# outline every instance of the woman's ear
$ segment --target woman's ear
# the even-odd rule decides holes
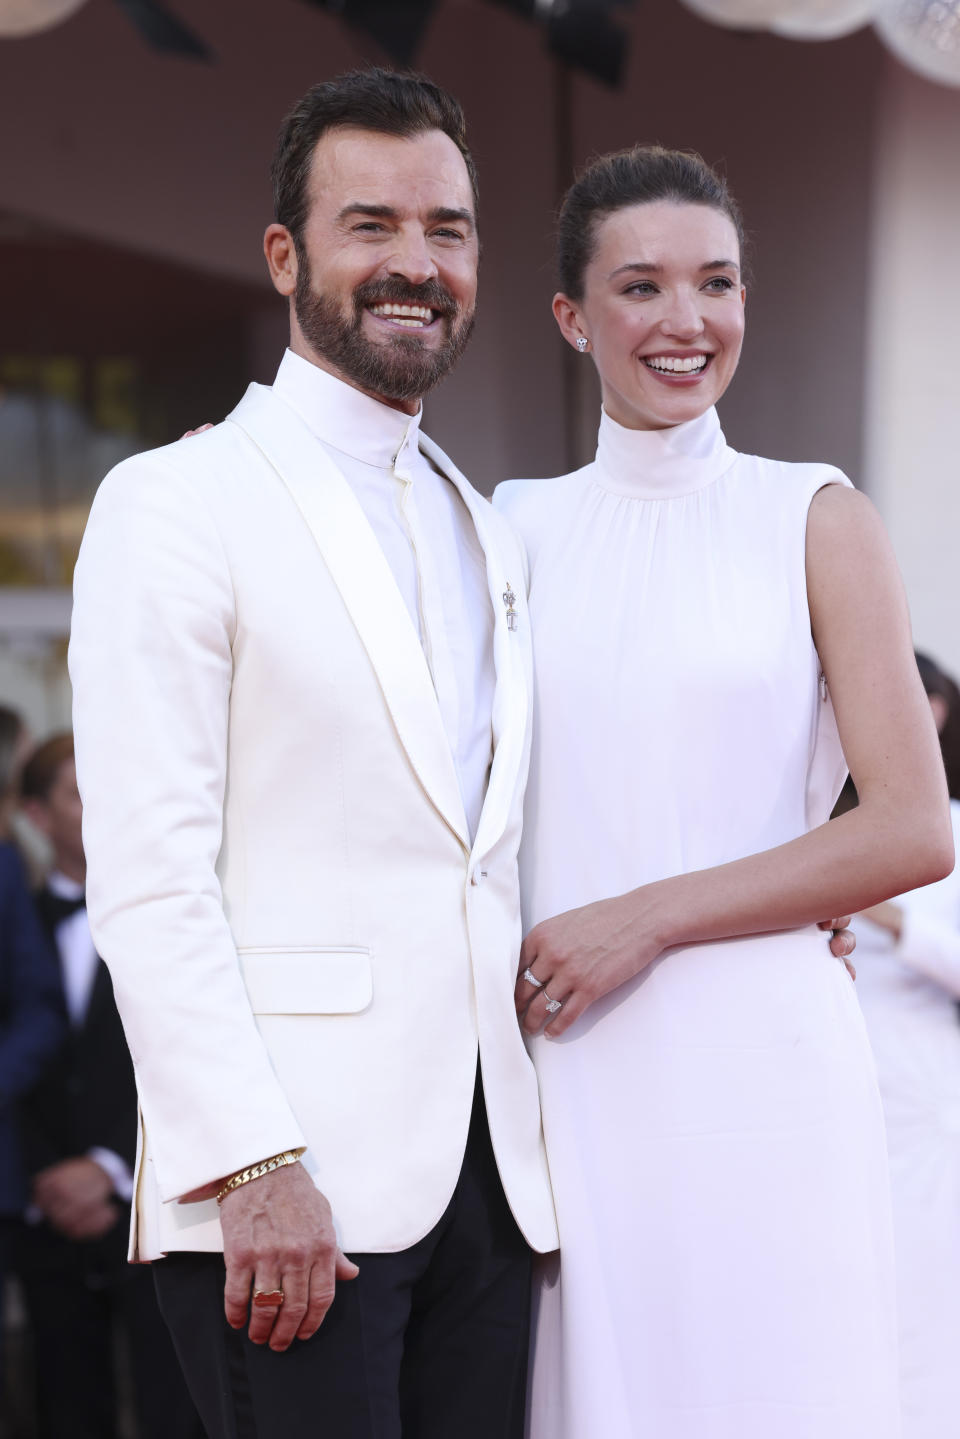
[[[552,307],[553,313],[561,332],[568,343],[581,353],[585,353],[589,349],[590,337],[585,328],[585,322],[579,307],[563,293],[559,292],[553,298]]]

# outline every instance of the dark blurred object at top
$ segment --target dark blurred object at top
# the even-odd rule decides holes
[[[436,5],[436,0],[306,0],[306,2],[341,18],[352,28],[368,35],[399,65],[406,66],[412,63]]]
[[[612,87],[621,84],[627,51],[627,33],[613,18],[613,11],[632,6],[634,0],[490,0],[544,28],[547,49],[568,68],[582,70]],[[411,67],[439,0],[303,0],[307,3],[343,20],[351,28],[375,41],[397,66]],[[180,58],[214,62],[215,54],[203,38],[177,17],[163,0],[113,0],[149,47]],[[27,2],[20,5],[16,23],[10,22],[0,34],[29,34],[59,23],[83,5],[87,0],[63,0],[51,10],[35,0],[37,13],[34,17]]]
[[[631,8],[634,0],[490,0],[495,3],[544,25],[549,50],[567,65],[582,70],[609,85],[616,86],[622,82],[628,47],[627,32],[613,17],[613,10]]]
[[[620,84],[627,52],[627,32],[612,18],[613,10],[631,5],[634,0],[490,0],[544,27],[548,49],[567,65],[585,71],[609,85]],[[372,37],[397,65],[411,65],[436,6],[436,0],[304,0],[342,18],[349,26]]]
[[[215,58],[214,53],[200,37],[186,26],[158,0],[116,0],[117,4],[141,35],[152,47],[168,53],[209,62]]]

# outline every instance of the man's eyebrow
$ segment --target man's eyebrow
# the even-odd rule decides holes
[[[429,212],[428,218],[441,223],[462,223],[472,230],[475,229],[475,220],[473,214],[469,209],[461,208],[438,207]]]
[[[397,212],[390,206],[361,202],[352,202],[339,212],[337,219],[341,220],[354,215],[363,215],[378,218],[391,219],[397,217]]]
[[[342,209],[336,218],[340,221],[355,216],[393,220],[399,218],[399,212],[393,207],[386,205],[361,202],[352,202]],[[475,222],[473,214],[468,208],[436,207],[429,212],[427,217],[430,221],[444,223],[458,223],[466,225],[471,231],[475,229]]]

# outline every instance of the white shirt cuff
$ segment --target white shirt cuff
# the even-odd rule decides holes
[[[118,1198],[128,1203],[133,1199],[133,1174],[126,1162],[115,1153],[105,1148],[95,1147],[87,1152],[88,1157],[95,1161],[106,1172],[112,1183],[114,1191]]]

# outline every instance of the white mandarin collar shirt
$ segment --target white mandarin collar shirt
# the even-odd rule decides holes
[[[422,407],[412,417],[381,403],[287,349],[274,382],[274,391],[301,416],[348,482],[384,552],[427,659],[455,764],[471,837],[476,834],[492,757],[492,710],[495,676],[493,657],[494,620],[487,580],[485,557],[471,517],[454,484],[436,469],[419,448]]]
[[[86,1017],[99,960],[91,935],[85,907],[77,910],[58,925],[56,933],[56,941],[61,963],[61,972],[66,1006],[71,1023],[76,1027],[82,1026]],[[78,900],[84,897],[84,886],[55,869],[47,876],[47,886],[53,894],[64,900]]]

